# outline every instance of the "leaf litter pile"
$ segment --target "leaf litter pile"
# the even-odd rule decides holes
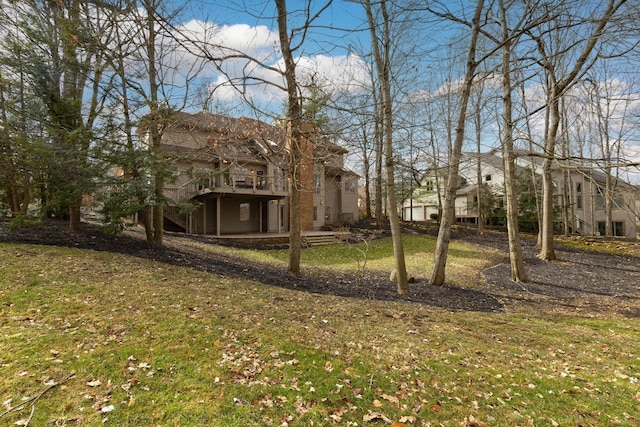
[[[511,280],[508,259],[482,271],[482,282],[468,287],[449,285],[441,287],[430,286],[424,278],[411,285],[411,296],[398,295],[395,284],[389,281],[388,272],[368,272],[365,280],[350,273],[322,270],[299,277],[290,276],[282,266],[247,261],[228,254],[210,253],[184,243],[170,244],[163,247],[149,247],[139,233],[126,233],[116,236],[105,235],[97,225],[85,224],[78,230],[73,230],[63,221],[46,221],[43,226],[25,227],[11,232],[0,226],[0,241],[63,246],[119,253],[199,270],[233,278],[249,280],[284,288],[338,296],[385,301],[405,301],[456,310],[488,312],[502,311],[509,308],[523,307],[573,313],[615,313],[628,317],[640,317],[640,251],[632,246],[632,253],[638,252],[638,256],[621,255],[559,247],[555,250],[559,261],[551,262],[541,261],[536,256],[538,251],[531,240],[523,239],[523,250],[529,283],[516,283]],[[459,227],[452,234],[453,238],[509,253],[505,233],[489,232],[480,236],[474,229]],[[201,242],[218,243],[213,239],[179,234],[183,243],[185,237]],[[433,234],[433,229],[414,227],[406,228],[407,232]],[[172,241],[172,235],[167,233],[166,241]],[[431,259],[424,259],[425,266],[430,263]]]

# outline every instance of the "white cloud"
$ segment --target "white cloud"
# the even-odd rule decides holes
[[[266,26],[252,26],[245,24],[219,25],[194,19],[177,27],[176,33],[180,35],[182,40],[179,46],[172,42],[164,41],[167,46],[173,43],[171,55],[164,59],[178,77],[167,77],[167,81],[178,80],[197,70],[202,77],[209,79],[214,101],[221,102],[237,102],[244,96],[254,102],[274,104],[280,109],[285,95],[283,78],[278,71],[285,68],[280,52],[277,32],[269,30]],[[314,75],[314,81],[322,87],[325,91],[336,94],[359,91],[370,84],[365,62],[359,56],[352,54],[332,56],[320,54],[305,56],[297,58],[297,76],[303,87]],[[202,59],[203,50],[210,58]]]
[[[623,178],[634,184],[640,185],[640,145],[629,145],[623,148],[625,159],[627,162],[636,164],[636,166],[629,167],[625,169],[627,173],[625,177],[623,173]]]
[[[312,76],[317,84],[318,84],[327,92],[335,93],[354,92],[358,92],[370,85],[370,78],[367,69],[367,64],[358,56],[353,54],[336,56],[320,55],[299,58],[297,65],[298,76],[302,84],[309,84]]]

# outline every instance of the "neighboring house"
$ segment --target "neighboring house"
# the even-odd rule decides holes
[[[568,221],[570,232],[577,234],[597,236],[605,234],[606,220],[605,201],[606,175],[600,171],[575,165],[566,165],[562,167],[555,165],[552,170],[558,214],[555,226],[562,228],[564,221]],[[613,200],[611,225],[612,235],[632,239],[636,239],[636,223],[638,219],[635,206],[638,195],[637,188],[619,179],[613,179]],[[477,204],[477,154],[465,154],[460,165],[460,186],[456,193],[455,212],[457,222],[478,222]],[[413,208],[413,220],[428,219],[431,213],[438,213],[438,200],[434,177],[427,177],[423,180],[422,195],[411,202],[404,202],[404,216],[407,220]],[[482,184],[498,198],[503,200],[504,188],[504,171],[502,159],[496,151],[480,155]],[[536,179],[540,181],[541,158],[521,154],[516,160],[516,170],[519,175],[533,172]],[[444,195],[444,180],[440,178],[440,193]]]
[[[421,187],[413,190],[413,198],[404,202],[403,211],[403,216],[405,220],[421,221],[437,217],[440,212],[441,205],[444,201],[444,192],[446,172],[443,170],[439,175],[429,174],[423,178]],[[459,170],[459,186],[456,193],[455,206],[455,215],[458,222],[467,222],[476,223],[478,218],[477,154],[464,153]],[[503,193],[504,177],[502,159],[492,152],[481,155],[481,185],[485,185],[501,199]]]
[[[165,227],[198,234],[274,233],[287,232],[289,228],[289,197],[287,130],[245,117],[235,118],[207,113],[192,114],[177,112],[172,115],[163,132],[161,149],[173,163],[172,169],[179,176],[175,183],[165,185],[164,195],[172,201],[165,209]],[[339,225],[357,220],[357,174],[344,168],[343,156],[348,151],[310,132],[302,143],[304,154],[301,171],[302,205],[300,213],[303,231]],[[188,215],[178,208],[179,203],[190,207]]]
[[[601,236],[605,234],[607,220],[605,207],[606,181],[606,175],[600,171],[578,167],[569,169],[567,175],[559,168],[554,168],[553,173],[556,192],[556,205],[568,209],[571,232],[579,234]],[[619,179],[614,178],[611,216],[611,235],[633,239],[637,238],[636,225],[637,218],[635,211],[635,187]],[[563,206],[563,195],[567,203]]]

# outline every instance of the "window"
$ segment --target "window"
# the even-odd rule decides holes
[[[485,177],[485,181],[488,182],[492,181],[492,176],[491,174],[487,174]]]
[[[599,209],[605,209],[605,205],[606,205],[604,194],[604,189],[598,185],[597,189],[596,202],[596,208]]]
[[[318,206],[314,206],[313,209],[313,221],[317,221],[318,219]]]
[[[583,204],[582,195],[578,195],[577,198],[576,205],[577,209],[583,209]]]
[[[241,203],[240,206],[240,221],[246,222],[245,221],[250,221],[250,204],[248,203]]]
[[[280,222],[279,226],[283,226],[285,223],[285,208],[284,206],[280,206],[280,210],[279,217]]]
[[[320,173],[314,173],[313,180],[313,188],[314,194],[318,195],[321,194],[321,183],[322,177]]]
[[[355,181],[351,180],[347,180],[344,185],[345,187],[345,191],[348,192],[352,192],[352,193],[356,191],[356,185]]]
[[[612,234],[615,236],[623,236],[625,235],[624,230],[624,223],[622,222],[615,221],[613,222],[612,223]]]
[[[576,183],[576,191],[577,193],[581,193],[582,191],[582,184],[583,183],[580,182]]]
[[[426,181],[424,185],[427,191],[433,191],[434,189],[434,185],[433,181]]]
[[[611,224],[611,232],[613,236],[625,236],[624,229],[624,222],[620,221],[613,221]],[[606,234],[606,221],[598,221],[597,223],[598,235],[603,236]]]
[[[596,209],[606,209],[606,199],[605,195],[607,190],[601,187],[597,187],[598,193],[596,197]],[[619,209],[623,207],[625,203],[622,195],[618,194],[613,194],[611,198],[613,203],[612,209]]]

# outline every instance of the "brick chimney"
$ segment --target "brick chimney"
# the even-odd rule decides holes
[[[301,181],[300,208],[300,212],[301,226],[302,230],[313,230],[314,188],[314,149],[313,136],[316,132],[314,124],[306,123],[301,126],[302,137],[300,143],[300,147],[302,154],[300,176]]]

